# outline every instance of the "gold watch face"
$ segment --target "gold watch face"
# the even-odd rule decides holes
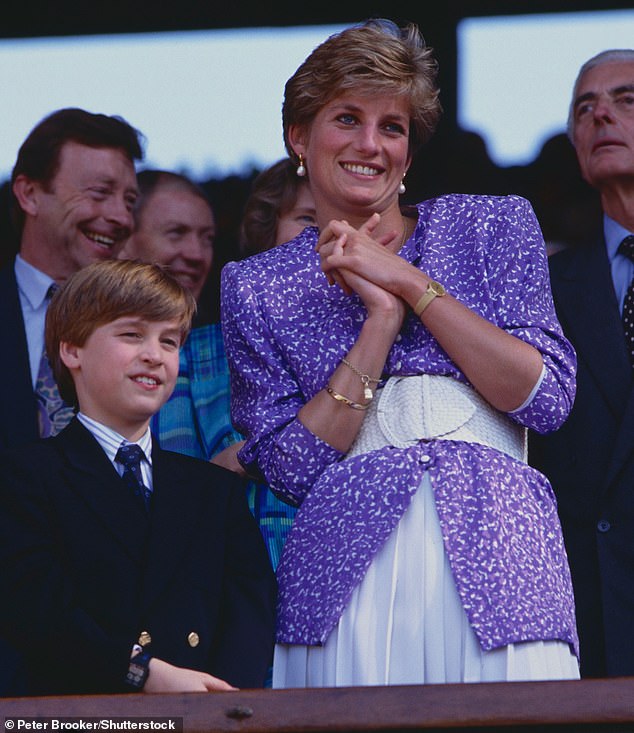
[[[442,284],[434,280],[431,280],[428,285],[428,290],[432,292],[437,296],[442,296],[446,294],[446,291]]]

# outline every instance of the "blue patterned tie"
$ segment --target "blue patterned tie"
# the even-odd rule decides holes
[[[634,277],[625,295],[622,312],[622,319],[626,345],[632,366],[634,369]],[[627,257],[634,262],[634,234],[624,238],[620,244],[617,252]]]
[[[151,494],[150,489],[144,485],[140,465],[142,460],[145,456],[143,451],[137,444],[122,444],[118,450],[115,460],[124,466],[122,478],[134,495],[143,499],[145,508],[148,507]]]
[[[56,435],[68,424],[74,415],[74,408],[66,403],[61,397],[53,375],[52,368],[45,349],[44,348],[41,359],[35,389],[35,393],[38,410],[38,423],[40,436],[44,438]],[[48,290],[46,298],[48,302],[58,288],[55,283]]]

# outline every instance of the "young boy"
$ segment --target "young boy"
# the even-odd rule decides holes
[[[204,461],[160,449],[152,443],[149,421],[169,397],[177,379],[180,347],[188,333],[195,308],[194,297],[158,266],[116,259],[90,265],[76,273],[54,297],[47,312],[46,345],[63,398],[79,406],[78,414],[59,435],[6,453],[0,461],[0,585],[4,590],[0,611],[0,633],[24,654],[29,676],[29,695],[225,690],[263,685],[271,659],[273,641],[275,582],[261,534],[248,508],[243,484],[237,475]],[[135,454],[142,449],[140,466],[126,466],[126,455]]]

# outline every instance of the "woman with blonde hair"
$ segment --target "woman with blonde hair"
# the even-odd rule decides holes
[[[330,37],[313,51],[286,84],[283,111],[284,139],[299,176],[308,177],[315,202],[318,228],[308,228],[287,244],[224,267],[222,289],[223,326],[232,377],[232,412],[236,426],[248,437],[238,457],[249,472],[261,473],[278,495],[299,507],[278,571],[280,591],[273,685],[283,687],[578,678],[577,639],[570,576],[553,494],[546,478],[526,464],[526,430],[553,431],[565,420],[575,396],[575,355],[556,318],[550,293],[544,241],[530,204],[519,196],[444,195],[404,210],[399,203],[413,154],[431,137],[440,114],[435,59],[413,23],[401,29],[388,20],[368,20]]]

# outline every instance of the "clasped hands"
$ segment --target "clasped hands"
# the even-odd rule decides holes
[[[393,308],[398,300],[398,309],[403,311],[404,316],[405,305],[400,299],[398,289],[400,272],[411,266],[395,253],[403,238],[403,233],[396,230],[388,231],[379,236],[373,235],[381,220],[381,216],[376,212],[357,229],[345,220],[331,220],[321,232],[315,249],[319,253],[321,267],[330,285],[337,284],[348,296],[354,292],[359,295],[370,312],[374,307],[381,309],[387,306]]]

